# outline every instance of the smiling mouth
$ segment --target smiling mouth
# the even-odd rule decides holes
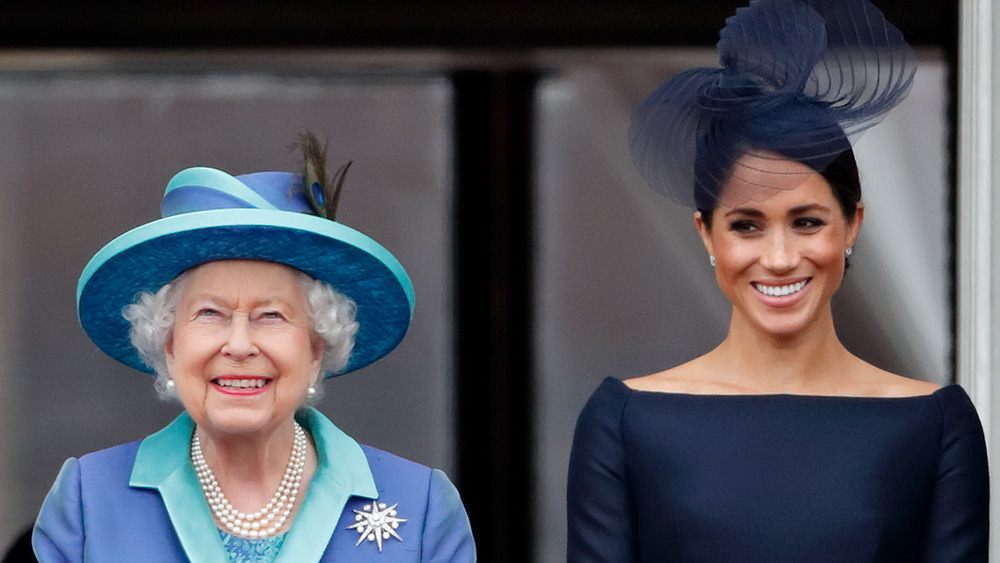
[[[264,378],[249,378],[237,379],[227,378],[225,379],[214,379],[213,383],[223,388],[235,390],[255,390],[263,387],[270,381]]]
[[[774,297],[784,297],[799,292],[807,285],[809,280],[804,280],[797,283],[779,286],[771,286],[758,283],[752,283],[753,287],[762,294]]]

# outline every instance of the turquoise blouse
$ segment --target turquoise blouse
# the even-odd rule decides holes
[[[253,539],[240,537],[219,528],[220,537],[229,555],[229,560],[233,563],[272,563],[279,553],[286,534],[281,534],[271,537]]]

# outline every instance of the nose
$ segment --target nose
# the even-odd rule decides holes
[[[784,273],[792,270],[797,266],[799,259],[799,254],[797,249],[794,245],[794,241],[785,232],[780,231],[772,233],[765,242],[766,246],[762,251],[760,262],[764,267],[776,273]]]
[[[228,337],[221,350],[224,355],[234,360],[239,361],[244,360],[260,352],[254,342],[248,317],[242,316],[235,316],[232,320],[230,324]]]

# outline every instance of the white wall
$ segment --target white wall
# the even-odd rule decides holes
[[[1000,386],[994,383],[1000,364],[1000,348],[996,345],[1000,331],[1000,258],[994,255],[1000,248],[1000,196],[1000,109],[995,101],[1000,82],[1000,58],[995,55],[1000,44],[1000,13],[993,0],[961,0],[960,5],[960,29],[958,114],[957,273],[957,351],[958,380],[970,393],[983,422],[992,468],[991,522],[994,529],[1000,520],[1000,504],[997,500],[1000,476],[996,468],[1000,458]],[[991,542],[991,560],[1000,560],[1000,544],[994,536]]]

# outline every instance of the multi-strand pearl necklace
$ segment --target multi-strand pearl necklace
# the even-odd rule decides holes
[[[205,460],[197,431],[193,435],[190,455],[201,487],[214,517],[226,530],[235,535],[255,539],[273,536],[281,529],[294,507],[300,487],[306,459],[307,443],[305,432],[296,421],[292,453],[280,484],[274,495],[264,507],[253,513],[245,513],[234,509],[224,494],[212,471]]]

